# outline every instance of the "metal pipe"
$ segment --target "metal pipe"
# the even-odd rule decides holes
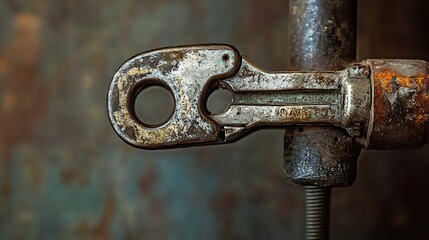
[[[342,148],[338,152],[338,137],[330,138],[342,134],[336,127],[320,127],[302,126],[287,129],[285,135],[285,169],[289,179],[296,183],[307,185],[306,190],[306,239],[329,239],[330,186],[336,186],[349,185],[354,181],[356,168],[356,161],[359,154],[359,150],[348,135],[344,133],[340,138],[346,140]],[[306,71],[338,70],[345,67],[356,59],[356,34],[357,0],[290,0],[289,29],[289,51],[290,57],[289,70]],[[330,167],[339,165],[340,162],[346,163],[348,170],[338,177],[331,177]],[[326,139],[319,139],[323,144],[314,145],[314,139],[315,137],[326,136]],[[326,162],[326,155],[333,156]]]
[[[290,56],[289,70],[309,71],[340,70],[356,60],[356,30],[357,4],[356,0],[290,0],[289,32],[290,34],[289,52]]]

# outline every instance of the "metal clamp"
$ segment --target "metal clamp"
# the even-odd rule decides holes
[[[283,127],[289,125],[329,125],[341,127],[358,142],[367,147],[386,147],[395,146],[403,139],[400,145],[413,147],[423,144],[429,115],[429,86],[426,62],[415,60],[367,60],[340,71],[326,72],[270,72],[259,69],[239,54],[234,47],[226,45],[199,45],[156,50],[137,55],[123,64],[113,78],[108,95],[108,110],[111,123],[117,133],[125,142],[140,148],[150,149],[183,147],[197,145],[223,143],[232,141],[255,129],[263,127]],[[159,125],[148,125],[137,119],[133,106],[135,98],[139,91],[150,85],[160,85],[171,91],[175,101],[175,108],[169,120]],[[206,107],[207,99],[213,90],[220,87],[232,92],[233,102],[220,114],[211,114]],[[397,128],[408,130],[398,136],[387,132]]]

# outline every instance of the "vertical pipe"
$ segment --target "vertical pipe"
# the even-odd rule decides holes
[[[289,48],[290,55],[289,70],[300,71],[315,71],[338,70],[345,67],[356,59],[356,34],[357,0],[290,0],[289,29]],[[359,153],[353,146],[347,146],[343,156],[339,154],[329,161],[322,160],[322,156],[325,156],[337,147],[335,142],[331,142],[328,138],[319,140],[324,141],[328,144],[310,147],[311,139],[316,136],[336,136],[343,133],[334,127],[301,126],[287,129],[285,135],[285,168],[289,178],[294,182],[307,185],[306,190],[306,239],[329,239],[330,186],[340,185],[336,179],[329,179],[329,166],[345,160],[350,162],[349,166],[354,167]],[[347,185],[354,180],[353,169],[350,174],[345,174],[342,181]],[[304,165],[309,168],[297,168]],[[342,137],[349,138],[345,133]],[[305,171],[311,168],[311,172]]]
[[[289,70],[312,71],[340,70],[355,60],[356,56],[356,30],[357,4],[356,0],[290,0],[289,32],[290,36],[289,50],[290,54]]]

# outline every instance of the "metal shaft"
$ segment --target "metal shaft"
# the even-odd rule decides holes
[[[305,194],[306,200],[306,219],[307,223],[306,228],[306,239],[329,239],[329,233],[327,230],[329,227],[329,212],[331,188],[329,187],[326,188],[314,186],[306,186],[306,190]]]
[[[289,70],[306,71],[315,71],[338,70],[343,68],[356,60],[356,27],[357,5],[356,0],[290,0],[290,11],[289,22],[290,38],[289,49],[290,59]]]
[[[356,59],[356,24],[357,4],[356,0],[290,0],[289,30],[290,38],[290,55],[289,70],[310,71],[336,70],[345,67]],[[338,179],[329,179],[330,173],[325,170],[341,161],[351,163],[347,165],[350,169],[350,174],[344,174],[340,182],[350,184],[354,179],[356,160],[359,153],[353,145],[353,141],[349,141],[341,153],[331,149],[338,148],[337,141],[330,141],[330,139],[319,139],[326,144],[314,146],[314,137],[327,136],[335,136],[339,130],[332,127],[304,127],[287,129],[285,135],[285,170],[292,182],[313,186],[306,186],[306,239],[329,239],[330,186],[338,185]],[[333,152],[337,153],[327,162],[325,156]],[[345,133],[342,138],[349,138]],[[317,175],[312,174],[317,171]],[[317,187],[321,185],[326,187]]]

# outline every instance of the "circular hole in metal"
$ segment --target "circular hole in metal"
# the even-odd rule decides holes
[[[304,131],[303,127],[299,127],[298,130],[299,132],[303,132]]]
[[[138,119],[140,121],[145,125],[152,127],[156,127],[161,125],[165,123],[170,119],[173,114],[175,107],[175,100],[173,95],[171,91],[166,86],[154,83],[152,83],[142,87],[136,93],[134,100],[133,107],[133,111]]]
[[[207,100],[206,107],[210,114],[219,114],[226,110],[232,102],[232,94],[229,90],[222,88],[218,88],[211,93]]]
[[[339,142],[339,138],[338,137],[334,137],[334,139],[333,139],[335,143],[338,143]]]
[[[224,54],[222,57],[223,61],[228,61],[229,59],[229,55],[228,54]]]

